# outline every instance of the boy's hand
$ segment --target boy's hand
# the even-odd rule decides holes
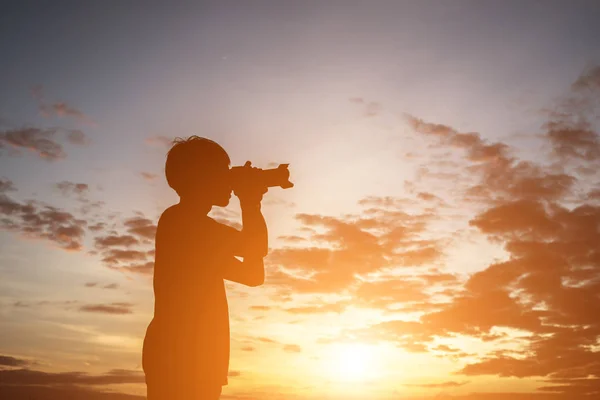
[[[268,191],[268,187],[262,185],[258,185],[248,182],[248,184],[238,187],[234,190],[234,194],[239,198],[241,205],[256,205],[260,203],[262,199],[264,194]],[[259,169],[252,166],[250,161],[248,161],[244,164],[244,168]]]

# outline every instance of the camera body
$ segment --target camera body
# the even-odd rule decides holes
[[[232,187],[234,189],[250,185],[263,186],[268,188],[273,187],[280,187],[284,189],[290,188],[294,186],[289,180],[289,176],[290,174],[288,168],[289,164],[281,164],[276,168],[268,169],[264,169],[242,166],[235,166],[230,169],[230,175]]]

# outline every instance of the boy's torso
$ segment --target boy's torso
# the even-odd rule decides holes
[[[164,212],[159,222],[156,236],[154,277],[155,299],[155,313],[153,321],[149,327],[145,343],[145,352],[151,348],[154,355],[164,363],[170,358],[169,364],[184,366],[188,368],[210,371],[226,380],[229,356],[229,323],[228,308],[224,283],[220,268],[226,257],[234,257],[222,234],[218,223],[205,215],[190,215],[177,206],[173,206]]]

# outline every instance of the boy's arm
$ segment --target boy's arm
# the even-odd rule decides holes
[[[240,199],[242,218],[242,225],[240,251],[240,256],[252,258],[264,258],[268,252],[268,232],[265,220],[261,210],[260,200],[248,200]]]
[[[241,200],[243,228],[241,232],[231,228],[234,252],[235,255],[243,257],[243,262],[234,257],[225,265],[224,278],[236,282],[249,286],[258,286],[263,284],[265,275],[263,258],[268,254],[268,233],[265,220],[260,208],[260,202],[256,202],[248,203]]]
[[[264,281],[264,265],[263,258],[268,254],[268,232],[265,220],[261,210],[261,201],[263,196],[269,188],[263,187],[247,188],[243,191],[235,192],[240,201],[242,216],[242,229],[238,236],[238,243],[234,243],[235,255],[243,257],[243,263],[236,259],[226,269],[225,279],[230,280],[251,286],[256,286],[261,285]]]

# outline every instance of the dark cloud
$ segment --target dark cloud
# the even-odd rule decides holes
[[[153,241],[156,230],[156,225],[146,218],[140,215],[124,220],[121,228],[115,225],[113,230],[110,230],[108,235],[98,236],[94,238],[95,247],[101,256],[101,261],[109,268],[128,273],[136,273],[148,275],[152,275],[154,263],[152,259],[154,255],[154,249],[148,247],[153,246]],[[99,232],[107,228],[107,224],[103,222],[90,227],[90,229]],[[116,230],[126,230],[126,234],[120,233]]]
[[[566,173],[560,172],[556,173],[546,170],[532,162],[519,160],[511,156],[509,147],[502,143],[489,143],[481,137],[479,133],[461,133],[446,125],[425,122],[413,116],[406,116],[409,125],[417,132],[437,140],[442,145],[466,150],[466,161],[471,163],[467,170],[481,178],[478,183],[468,188],[467,194],[479,200],[490,200],[503,201],[507,199],[556,199],[568,194],[576,182],[576,178]]]
[[[85,305],[79,308],[80,311],[96,313],[117,314],[131,314],[132,312],[131,308],[134,306],[130,303],[120,302],[115,302],[108,304],[93,304]]]
[[[31,201],[24,203],[18,202],[5,195],[0,194],[0,213],[3,217],[0,221],[0,227],[6,230],[20,233],[24,237],[48,240],[67,250],[80,250],[85,233],[86,221],[76,218],[70,213],[48,205],[44,205]]]
[[[154,240],[156,231],[156,225],[150,220],[146,218],[142,217],[134,217],[125,221],[124,224],[127,229],[129,233],[136,235],[141,238],[146,239]]]
[[[68,142],[75,145],[86,145],[90,143],[90,139],[86,136],[84,132],[80,130],[68,130],[66,133],[66,137]]]
[[[43,159],[53,161],[65,158],[67,154],[64,150],[61,144],[55,141],[54,138],[58,131],[54,129],[22,128],[18,129],[0,131],[0,148],[7,146],[19,150],[27,150],[35,153]]]
[[[84,183],[75,183],[67,181],[62,181],[55,185],[63,194],[67,196],[71,194],[81,195],[89,193],[89,185]]]
[[[557,120],[551,121],[546,124],[548,138],[553,147],[555,154],[562,158],[568,158],[581,159],[587,161],[595,161],[600,159],[600,138],[598,134],[591,126],[588,122],[584,121]]]
[[[106,284],[102,285],[97,282],[87,282],[86,284],[85,282],[85,287],[89,287],[91,288],[93,287],[105,289],[115,289],[119,288],[119,285],[116,283]]]
[[[154,261],[149,261],[144,263],[138,264],[135,263],[124,266],[114,268],[124,272],[128,272],[141,274],[146,275],[152,275],[154,266]]]
[[[20,154],[21,150],[33,152],[41,158],[48,161],[54,161],[66,158],[67,154],[62,145],[58,140],[60,139],[59,134],[65,134],[68,141],[73,144],[83,145],[87,143],[87,139],[84,133],[80,131],[66,130],[55,128],[43,129],[31,127],[16,129],[11,129],[0,131],[0,149],[4,148],[8,148],[12,149],[12,154]]]
[[[136,245],[140,243],[138,239],[131,235],[109,235],[107,236],[102,236],[94,238],[96,248],[103,250],[112,247],[118,247],[120,246],[127,247]]]
[[[600,66],[594,66],[585,71],[573,84],[572,86],[575,91],[590,90],[600,90]]]
[[[13,307],[27,308],[43,306],[57,306],[61,307],[65,309],[71,309],[75,305],[80,302],[76,300],[56,301],[41,300],[39,301],[17,301],[13,303]]]
[[[84,388],[75,386],[57,386],[20,385],[4,384],[0,383],[0,398],[4,399],[25,400],[66,400],[64,399],[73,400],[145,400],[145,396],[130,395],[116,392],[105,392],[89,387]]]
[[[2,193],[10,191],[15,191],[16,189],[12,181],[8,179],[0,179],[0,193]]]
[[[510,148],[502,143],[489,143],[477,133],[461,133],[447,125],[428,123],[414,117],[407,117],[413,130],[442,148],[459,149],[463,154],[463,174],[472,178],[464,193],[466,198],[479,200],[479,207],[469,224],[492,242],[501,245],[509,256],[506,260],[494,262],[471,275],[464,284],[449,276],[446,287],[442,271],[435,280],[447,299],[432,306],[431,290],[422,290],[419,274],[394,280],[384,276],[381,281],[363,283],[356,291],[357,298],[380,307],[392,301],[412,302],[420,312],[417,320],[394,319],[379,323],[362,332],[354,332],[368,340],[388,340],[409,351],[440,352],[459,359],[469,356],[469,361],[456,373],[471,376],[481,375],[539,379],[541,388],[530,398],[591,398],[600,395],[600,361],[598,350],[600,334],[600,207],[594,202],[597,186],[578,180],[569,168],[571,160],[581,169],[592,170],[599,156],[598,134],[584,119],[588,102],[570,100],[560,104],[560,109],[549,116],[549,122],[542,127],[548,131],[543,138],[553,151],[549,156],[562,161],[548,166],[514,157]],[[474,358],[462,349],[436,343],[438,338],[454,338],[458,335],[495,344],[495,350]],[[577,90],[597,89],[597,71],[593,70],[574,84]],[[392,199],[381,199],[375,206],[394,204]],[[506,394],[497,394],[498,398],[513,398]],[[376,296],[380,291],[390,296]],[[479,398],[474,394],[464,398]]]
[[[143,373],[137,371],[121,370],[114,370],[102,375],[91,375],[81,372],[51,373],[26,369],[14,369],[10,370],[0,370],[0,380],[1,384],[22,385],[105,385],[116,384],[145,383],[145,378]]]
[[[31,362],[27,360],[16,358],[11,356],[1,355],[0,356],[0,367],[4,366],[13,367],[23,367],[29,365]]]
[[[104,230],[107,226],[108,225],[104,222],[98,222],[94,224],[89,226],[88,225],[88,229],[93,232],[98,232]]]
[[[116,289],[120,286],[116,283],[110,283],[112,284],[107,284],[103,286],[103,289]]]
[[[147,255],[144,251],[136,250],[128,250],[114,249],[110,249],[105,253],[105,257],[101,260],[105,262],[105,263],[113,265],[116,264],[132,262],[146,260]]]

